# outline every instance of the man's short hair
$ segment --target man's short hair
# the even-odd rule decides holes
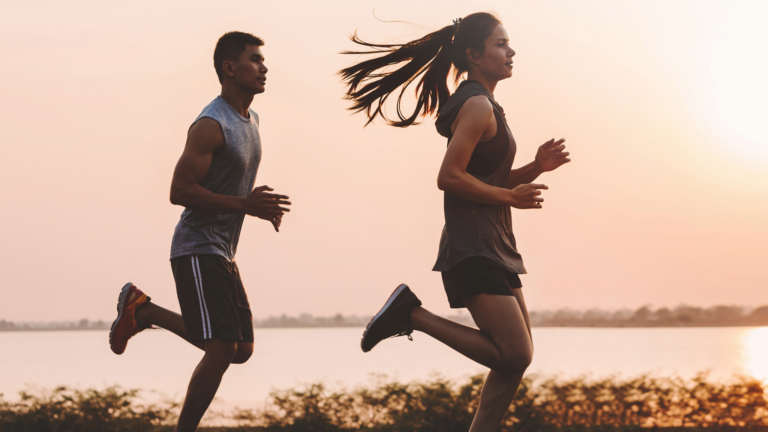
[[[264,46],[264,40],[251,34],[237,31],[232,31],[225,34],[219,38],[214,51],[214,66],[220,83],[223,83],[223,63],[226,61],[237,61],[242,53],[245,51],[248,45]]]

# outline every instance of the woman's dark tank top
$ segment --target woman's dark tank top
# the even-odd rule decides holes
[[[526,274],[521,255],[517,251],[515,238],[512,231],[511,210],[508,205],[494,205],[472,202],[444,191],[444,205],[445,225],[441,236],[437,260],[433,271],[448,271],[465,259],[472,257],[487,257],[512,273]],[[448,138],[449,144],[452,137],[451,126],[464,103],[471,97],[481,95],[487,97],[492,105],[497,124],[497,134],[491,140],[479,143],[473,153],[467,168],[468,172],[482,182],[497,187],[508,188],[510,172],[516,151],[516,144],[505,119],[503,110],[484,86],[476,81],[467,80],[461,83],[439,114],[436,124],[437,132]]]

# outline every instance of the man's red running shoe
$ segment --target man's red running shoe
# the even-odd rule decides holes
[[[148,302],[150,298],[140,290],[136,286],[129,282],[121,290],[118,300],[117,309],[118,315],[112,325],[109,337],[110,347],[115,354],[122,354],[125,350],[129,339],[146,328],[139,325],[136,319],[136,311],[142,305]]]

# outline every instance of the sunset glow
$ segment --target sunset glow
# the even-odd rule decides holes
[[[760,46],[768,42],[768,28],[765,24],[765,20],[768,15],[768,5],[761,1],[737,2],[741,6],[726,16],[724,22],[712,35],[711,44],[707,50],[707,78],[705,92],[709,92],[711,121],[715,124],[722,140],[723,150],[745,162],[765,164],[768,160],[768,103],[768,78],[768,50]]]
[[[768,381],[768,327],[749,330],[744,334],[743,342],[744,352],[744,364],[745,372],[749,375],[759,379]]]
[[[263,38],[268,77],[265,93],[256,97],[251,108],[259,113],[264,155],[256,183],[290,196],[294,210],[284,218],[280,233],[258,219],[248,217],[243,227],[237,261],[256,316],[365,314],[380,307],[379,300],[401,282],[408,283],[432,311],[450,314],[439,274],[432,271],[443,223],[443,196],[435,182],[446,145],[429,118],[422,125],[400,130],[349,113],[337,72],[358,59],[338,53],[355,48],[348,38],[354,32],[375,43],[406,42],[476,11],[496,11],[502,19],[515,52],[513,77],[498,84],[494,96],[503,108],[517,143],[516,167],[531,162],[538,146],[551,138],[565,138],[573,162],[536,180],[547,185],[543,210],[513,210],[514,233],[529,274],[521,277],[528,307],[533,310],[658,307],[768,304],[763,267],[768,251],[768,131],[768,4],[761,0],[609,1],[392,1],[276,2],[106,2],[80,0],[71,2],[3,2],[0,6],[0,138],[5,156],[0,159],[0,182],[5,185],[0,223],[5,227],[0,248],[4,280],[0,319],[17,321],[108,320],[114,310],[114,291],[130,280],[159,303],[174,308],[178,303],[168,259],[172,233],[182,209],[169,203],[169,183],[191,122],[221,90],[210,59],[217,38],[230,29],[251,32]]]

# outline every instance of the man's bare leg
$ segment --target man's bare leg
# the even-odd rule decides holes
[[[181,315],[161,307],[148,301],[138,309],[135,314],[136,320],[141,327],[148,327],[154,325],[165,328],[195,346],[205,351],[205,355],[196,368],[191,379],[176,429],[176,431],[195,431],[215,395],[224,374],[231,363],[241,364],[247,361],[252,354],[254,344],[250,342],[232,341],[224,341],[217,339],[211,339],[203,342],[190,341]]]
[[[201,419],[208,408],[216,393],[224,373],[235,359],[238,349],[238,343],[233,341],[224,341],[217,339],[213,339],[205,341],[205,355],[194,371],[188,389],[175,432],[195,431]]]
[[[189,341],[183,319],[181,315],[166,309],[151,302],[148,302],[136,311],[136,318],[140,325],[147,327],[154,325],[170,331],[200,349],[205,351],[205,342],[199,342]],[[231,362],[235,364],[241,364],[246,362],[251,356],[253,352],[253,343],[237,341],[237,351]]]
[[[193,342],[189,341],[183,320],[181,315],[161,307],[151,302],[148,302],[139,308],[136,313],[136,319],[139,324],[144,327],[148,327],[154,325],[170,331],[183,339],[188,341],[195,346],[205,351],[205,346],[203,342]]]

